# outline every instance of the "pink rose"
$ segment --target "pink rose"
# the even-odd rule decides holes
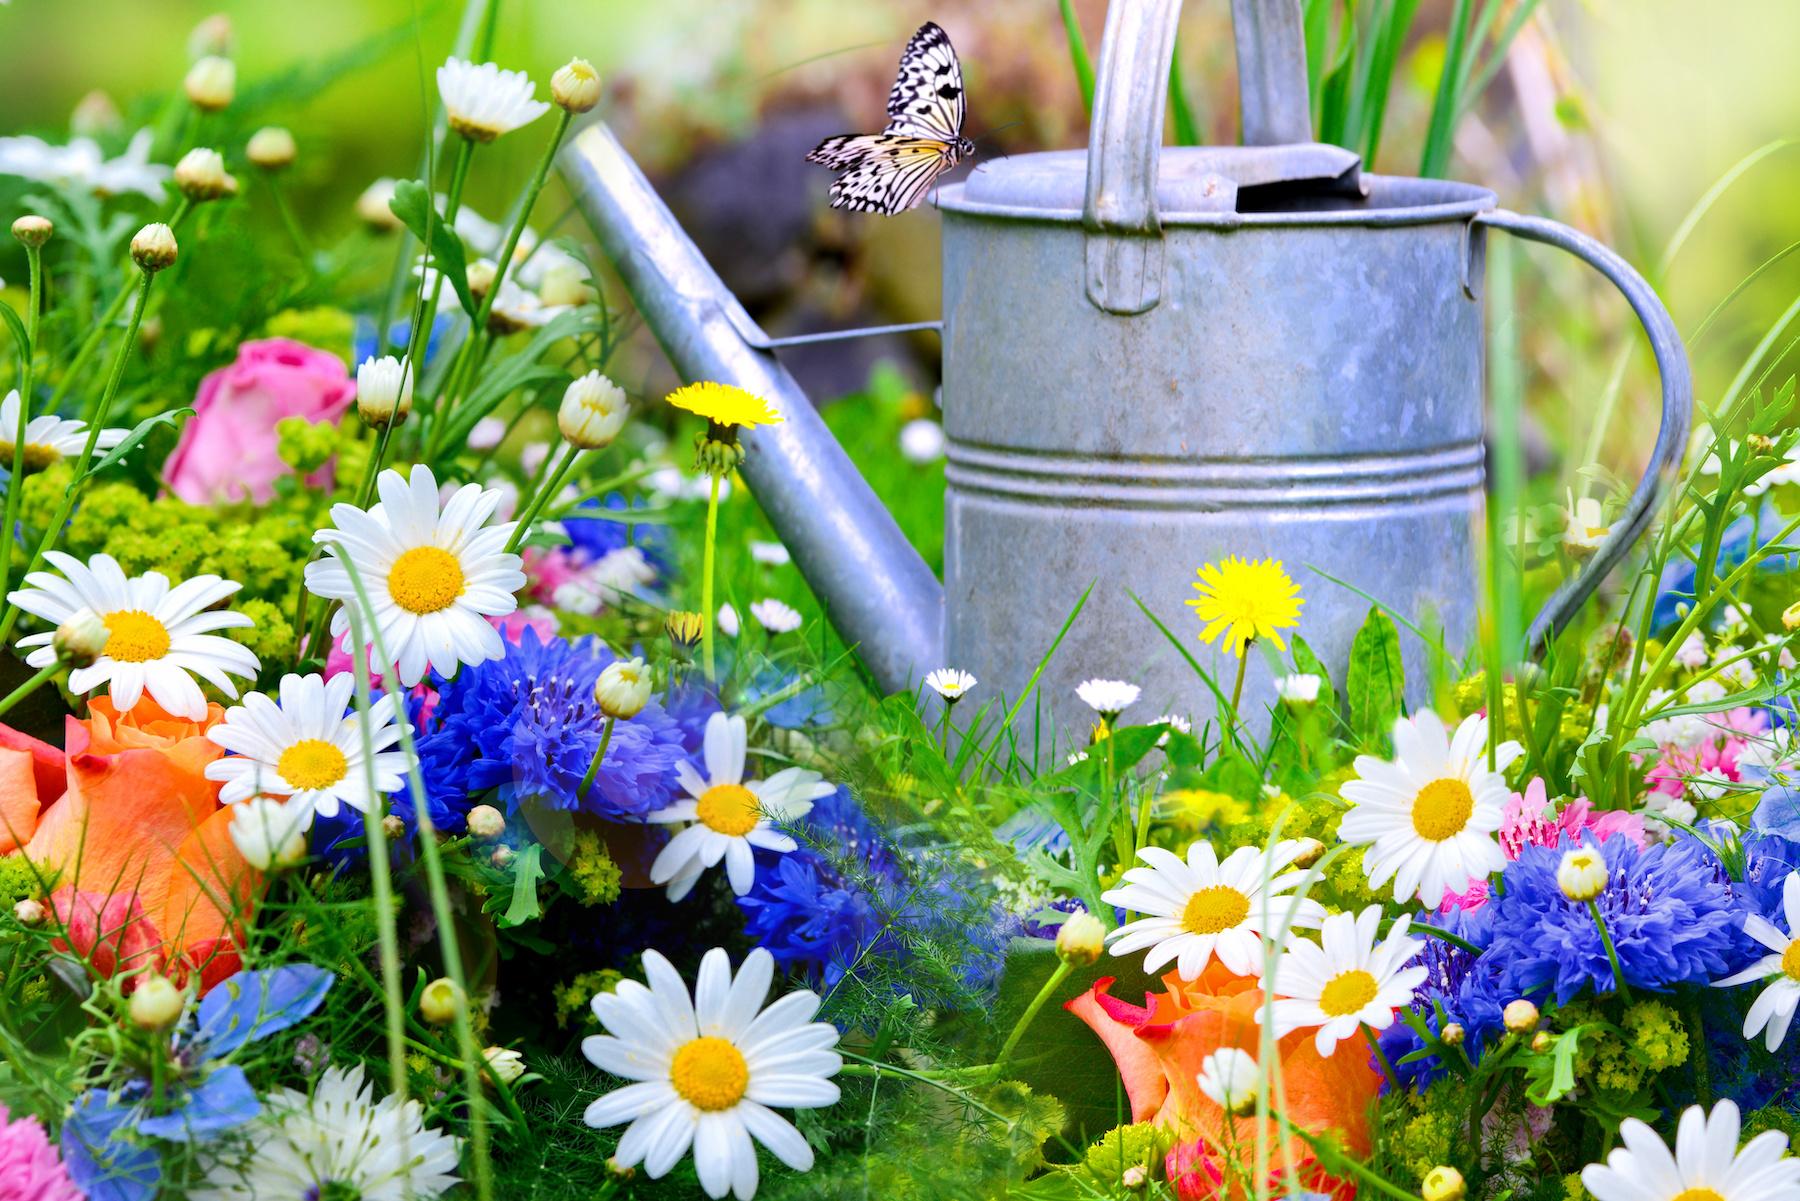
[[[180,499],[197,504],[250,500],[263,504],[272,498],[274,481],[291,470],[278,456],[276,422],[297,415],[313,422],[337,421],[355,397],[355,384],[340,357],[292,340],[279,338],[242,343],[235,363],[206,375],[195,402],[195,415],[186,423],[176,449],[163,467],[168,486]],[[329,484],[330,466],[315,473],[310,483]]]

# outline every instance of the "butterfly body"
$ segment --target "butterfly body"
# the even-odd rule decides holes
[[[806,158],[840,174],[831,187],[831,205],[836,208],[893,215],[917,206],[940,176],[974,153],[974,143],[962,135],[965,101],[960,64],[947,35],[936,23],[926,22],[907,43],[887,105],[889,123],[883,133],[827,137]]]

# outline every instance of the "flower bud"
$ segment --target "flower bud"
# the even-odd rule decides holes
[[[545,307],[579,306],[590,303],[597,297],[594,288],[589,285],[587,271],[577,263],[559,262],[544,269],[538,288],[539,299]]]
[[[492,805],[477,805],[469,811],[466,820],[468,833],[473,837],[485,840],[490,840],[500,837],[506,830],[506,821],[504,815]]]
[[[199,203],[214,200],[236,194],[238,182],[226,171],[222,157],[216,149],[196,148],[184,154],[174,169],[174,181],[186,199]]]
[[[1537,1053],[1545,1053],[1550,1049],[1553,1039],[1548,1031],[1540,1030],[1533,1035],[1530,1044],[1530,1049]]]
[[[1535,1029],[1540,1019],[1540,1013],[1538,1007],[1528,999],[1520,998],[1509,1003],[1503,1010],[1503,1024],[1508,1033],[1523,1034]]]
[[[509,1048],[498,1046],[489,1046],[484,1050],[483,1055],[489,1073],[502,1083],[509,1085],[521,1077],[526,1069],[521,1053]]]
[[[232,60],[216,55],[207,55],[194,63],[184,79],[184,87],[190,101],[199,109],[209,112],[221,110],[231,103],[235,95],[236,75],[235,65]]]
[[[233,843],[248,864],[260,872],[295,865],[305,858],[307,848],[306,833],[312,821],[309,810],[268,797],[257,797],[234,806],[228,833]]]
[[[104,90],[94,89],[86,93],[77,103],[71,115],[70,125],[73,135],[92,138],[114,132],[122,128],[122,117],[115,102]]]
[[[12,234],[20,243],[29,248],[38,248],[47,243],[53,235],[54,229],[53,223],[47,218],[33,214],[27,214],[14,220],[11,226]]]
[[[491,865],[498,870],[507,870],[511,865],[516,857],[516,853],[511,846],[501,845],[494,848],[489,858]]]
[[[398,232],[404,228],[404,222],[392,211],[391,202],[396,192],[396,180],[384,177],[371,182],[362,192],[355,203],[355,212],[358,218],[373,230],[384,233]]]
[[[367,359],[357,368],[357,401],[358,413],[366,424],[376,429],[403,423],[411,412],[413,398],[413,376],[408,359],[404,356],[398,358],[391,356]]]
[[[1249,1114],[1256,1109],[1262,1084],[1261,1074],[1254,1057],[1240,1048],[1223,1046],[1202,1058],[1196,1082],[1202,1093],[1228,1113],[1237,1116]]]
[[[1464,1178],[1456,1168],[1445,1165],[1441,1165],[1431,1169],[1425,1176],[1422,1183],[1422,1201],[1463,1201],[1467,1194]]]
[[[1800,600],[1784,609],[1782,616],[1782,623],[1784,628],[1790,632],[1800,628]]]
[[[453,981],[446,977],[440,977],[427,985],[420,997],[420,1012],[426,1021],[435,1025],[447,1025],[454,1021],[463,1004],[462,992]]]
[[[36,899],[26,898],[16,902],[13,911],[14,918],[21,926],[34,927],[43,923],[47,915],[44,906]]]
[[[1608,881],[1608,870],[1603,857],[1597,848],[1583,846],[1566,852],[1562,855],[1556,874],[1557,882],[1565,897],[1574,902],[1587,902],[1600,895]]]
[[[705,626],[705,619],[702,614],[689,611],[670,611],[665,620],[665,630],[676,650],[685,654],[701,641]]]
[[[131,1021],[142,1029],[161,1030],[173,1025],[180,1016],[184,1007],[184,995],[168,978],[159,974],[153,974],[140,979],[129,1000],[128,1010]]]
[[[602,671],[594,687],[594,698],[601,711],[609,718],[628,720],[638,715],[649,701],[652,687],[651,674],[640,657],[627,660],[615,660]]]
[[[292,133],[284,127],[268,126],[257,130],[251,137],[246,146],[246,156],[253,165],[267,171],[276,171],[284,169],[292,164],[297,154],[297,147]]]
[[[483,298],[494,286],[497,276],[497,269],[494,263],[485,259],[478,259],[466,267],[466,281],[470,292],[477,299]]]
[[[103,653],[111,632],[98,616],[90,610],[80,610],[58,626],[52,638],[52,647],[58,661],[71,668],[84,668],[92,665]]]
[[[169,225],[161,223],[152,223],[144,226],[131,240],[130,251],[133,260],[144,272],[156,272],[164,269],[176,262],[178,247],[173,232]]]
[[[389,840],[398,841],[405,838],[407,833],[404,821],[396,815],[390,814],[382,819],[382,829]]]
[[[1128,1190],[1133,1191],[1142,1190],[1148,1182],[1148,1172],[1143,1164],[1132,1164],[1124,1170],[1120,1179],[1121,1185]]]
[[[600,78],[594,67],[584,59],[574,58],[554,73],[551,82],[551,91],[554,104],[573,114],[587,113],[597,105],[600,97]]]
[[[1083,909],[1071,914],[1060,926],[1055,941],[1056,953],[1063,962],[1079,967],[1091,965],[1099,959],[1103,948],[1105,929],[1100,920]]]
[[[199,21],[190,33],[187,44],[188,55],[192,59],[199,59],[210,55],[229,56],[232,52],[235,40],[232,22],[227,14],[216,13]]]
[[[1440,1040],[1447,1046],[1455,1047],[1463,1044],[1466,1036],[1465,1028],[1461,1024],[1454,1022],[1449,1022],[1444,1025],[1439,1034]]]
[[[558,413],[558,426],[563,438],[576,448],[590,450],[603,448],[611,444],[623,427],[629,415],[629,405],[623,390],[597,371],[590,371],[571,382],[566,389]]]
[[[1293,866],[1302,869],[1311,867],[1320,859],[1325,852],[1326,848],[1322,842],[1315,838],[1308,837],[1298,840],[1299,844],[1293,862]]]

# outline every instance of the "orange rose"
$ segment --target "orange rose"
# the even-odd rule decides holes
[[[229,838],[230,811],[218,802],[219,784],[204,778],[205,767],[225,753],[204,734],[223,718],[223,707],[213,703],[199,722],[171,716],[147,696],[122,716],[103,695],[92,700],[88,719],[67,718],[61,780],[53,770],[55,750],[6,730],[0,737],[0,814],[22,835],[29,833],[23,852],[58,880],[52,903],[73,947],[101,974],[152,965],[165,972],[198,971],[204,988],[238,969],[236,946],[259,880]]]
[[[1105,1043],[1120,1071],[1134,1122],[1152,1122],[1169,1130],[1187,1145],[1170,1156],[1171,1174],[1184,1196],[1212,1196],[1216,1188],[1194,1172],[1225,1144],[1225,1123],[1230,1120],[1233,1146],[1253,1147],[1258,1136],[1255,1115],[1232,1119],[1198,1088],[1203,1058],[1223,1047],[1235,1047],[1257,1056],[1262,1031],[1255,1017],[1266,999],[1258,979],[1233,975],[1215,960],[1195,981],[1183,981],[1175,971],[1162,978],[1167,991],[1149,995],[1141,1008],[1109,995],[1113,978],[1103,978],[1064,1007],[1088,1024]],[[1367,1156],[1371,1147],[1370,1120],[1379,1082],[1365,1047],[1346,1039],[1329,1057],[1319,1056],[1311,1031],[1296,1031],[1276,1044],[1287,1120],[1315,1135],[1332,1134],[1351,1156]],[[1286,1148],[1295,1165],[1319,1175],[1316,1159],[1306,1141],[1294,1135]],[[1319,1191],[1335,1192],[1339,1182],[1324,1178],[1308,1184]],[[1284,1157],[1276,1147],[1271,1161],[1280,1168]],[[1276,1125],[1269,1121],[1267,1138],[1277,1139]]]

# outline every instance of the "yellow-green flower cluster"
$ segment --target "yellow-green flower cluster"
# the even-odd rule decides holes
[[[582,973],[555,988],[554,993],[556,1019],[559,1026],[566,1028],[573,1024],[597,1027],[598,1023],[592,1016],[590,1005],[593,998],[598,994],[612,992],[623,977],[617,970],[605,969]]]
[[[1436,1165],[1459,1162],[1466,1152],[1463,1142],[1467,1134],[1467,1100],[1462,1089],[1449,1081],[1443,1081],[1422,1095],[1410,1093],[1405,1104],[1414,1111],[1402,1121],[1394,1146],[1402,1166],[1413,1182],[1420,1182]]]
[[[600,835],[596,831],[584,830],[576,833],[567,867],[569,878],[575,887],[577,898],[585,905],[611,904],[619,898],[622,877],[620,869],[610,856]]]
[[[1087,1149],[1083,1159],[1083,1168],[1101,1187],[1117,1187],[1126,1171],[1133,1167],[1143,1168],[1148,1175],[1160,1169],[1171,1144],[1170,1133],[1152,1123],[1138,1123],[1119,1126],[1109,1131]]]

